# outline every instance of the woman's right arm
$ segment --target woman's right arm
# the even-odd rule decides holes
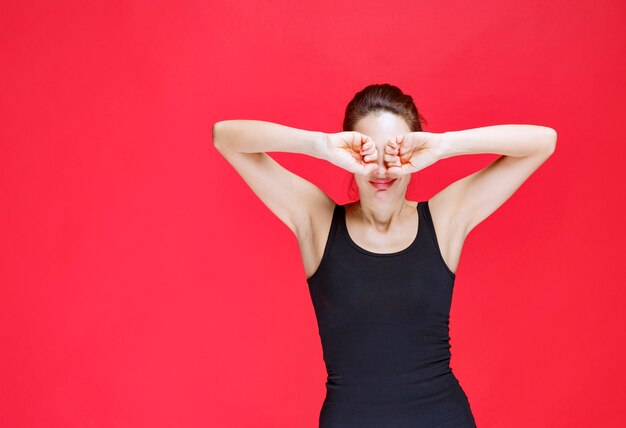
[[[320,188],[283,167],[264,152],[287,152],[304,154],[328,161],[328,134],[294,128],[275,123],[255,120],[225,120],[213,124],[213,138],[214,146],[235,169],[253,191],[270,210],[299,238],[310,233],[311,218],[333,209],[335,203]]]

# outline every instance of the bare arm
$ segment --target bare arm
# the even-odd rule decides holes
[[[254,120],[224,120],[213,124],[213,132],[214,144],[217,149],[224,148],[228,150],[243,153],[285,152],[305,154],[318,158],[324,158],[324,139],[325,133],[321,132],[304,130],[266,121]]]
[[[432,210],[440,212],[439,216],[453,229],[461,230],[464,238],[478,224],[490,215],[510,197],[533,172],[552,155],[556,148],[557,134],[554,129],[543,126],[516,124],[490,126],[458,131],[451,131],[440,134],[440,159],[465,154],[494,153],[502,155],[484,168],[453,183],[431,198]]]
[[[225,120],[213,124],[213,136],[214,146],[235,169],[254,192],[271,211],[299,237],[309,233],[311,216],[318,214],[318,211],[331,210],[335,202],[325,194],[320,188],[286,169],[264,152],[287,152],[304,154],[326,160],[326,134],[322,132],[304,130],[290,127],[275,123],[255,120]]]

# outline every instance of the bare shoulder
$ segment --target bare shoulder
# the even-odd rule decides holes
[[[308,279],[316,271],[320,264],[330,229],[333,215],[336,204],[334,200],[327,195],[319,198],[308,206],[308,222],[301,227],[297,234],[298,243],[306,276]]]

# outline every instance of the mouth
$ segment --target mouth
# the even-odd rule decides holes
[[[389,188],[394,184],[397,179],[389,179],[385,180],[379,180],[369,181],[369,182],[372,186],[378,190],[385,190]]]

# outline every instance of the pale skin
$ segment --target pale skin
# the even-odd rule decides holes
[[[251,120],[228,120],[215,123],[213,127],[214,145],[262,201],[294,234],[298,241],[306,277],[311,277],[320,265],[330,226],[335,202],[317,186],[284,168],[265,153],[275,151],[305,154],[328,161],[355,174],[361,200],[346,206],[347,226],[350,236],[360,246],[375,253],[392,253],[408,247],[419,227],[415,201],[405,200],[406,190],[412,174],[442,159],[465,154],[493,153],[501,155],[483,168],[450,184],[429,199],[429,205],[442,257],[451,271],[456,272],[465,239],[471,230],[499,208],[555,150],[557,135],[555,130],[545,126],[518,124],[497,125],[442,133],[412,132],[402,117],[387,112],[366,115],[356,123],[353,132],[327,133],[298,129],[270,122]],[[378,191],[369,180],[397,179],[388,190]]]

